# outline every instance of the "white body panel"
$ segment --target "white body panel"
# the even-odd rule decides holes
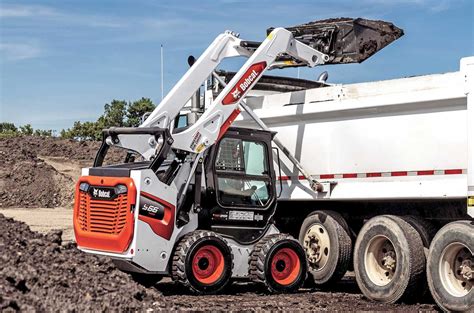
[[[340,85],[297,92],[272,95],[247,99],[247,103],[269,128],[277,132],[277,136],[310,173],[322,182],[333,181],[331,192],[318,194],[312,191],[304,180],[298,179],[299,173],[280,152],[283,181],[283,191],[280,199],[302,200],[319,198],[330,199],[459,198],[467,196],[468,142],[468,125],[466,69],[474,66],[466,66],[458,72],[348,85]],[[246,127],[257,127],[243,112],[234,125]],[[465,64],[473,63],[474,57],[462,59]]]

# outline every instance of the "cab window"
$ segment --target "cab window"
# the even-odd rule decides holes
[[[265,207],[271,198],[270,179],[266,145],[262,142],[256,141],[244,140],[237,138],[223,138],[219,144],[215,166],[217,179],[217,192],[218,202],[223,206]]]

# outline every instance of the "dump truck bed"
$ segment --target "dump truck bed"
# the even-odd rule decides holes
[[[339,85],[302,91],[248,98],[247,103],[272,130],[278,132],[277,136],[315,178],[322,182],[332,182],[331,192],[318,195],[311,191],[307,183],[281,152],[282,200],[335,199],[407,199],[430,198],[461,198],[467,195],[468,146],[474,144],[468,141],[467,117],[466,74],[463,68],[458,72],[413,77],[365,83]],[[236,122],[237,126],[256,127],[244,112]],[[464,58],[464,63],[473,63],[474,57]]]

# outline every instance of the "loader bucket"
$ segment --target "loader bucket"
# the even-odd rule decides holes
[[[311,22],[293,27],[286,27],[287,30],[291,31],[296,39],[328,55],[329,59],[326,64],[360,63],[367,59],[383,48],[403,35],[403,30],[388,22],[358,18],[354,19],[350,18],[340,18],[336,19],[329,19]],[[271,32],[274,28],[268,28],[267,33]],[[288,55],[281,58],[290,58]]]

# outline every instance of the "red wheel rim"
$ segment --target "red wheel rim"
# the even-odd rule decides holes
[[[278,284],[283,285],[289,285],[295,282],[300,274],[301,264],[300,260],[296,252],[289,248],[283,248],[276,252],[272,259],[271,264],[271,274],[273,278]]]
[[[192,269],[194,276],[196,280],[203,284],[212,284],[218,281],[222,277],[224,270],[224,257],[221,251],[217,247],[210,245],[205,245],[198,249],[198,250],[193,257],[192,264]]]

